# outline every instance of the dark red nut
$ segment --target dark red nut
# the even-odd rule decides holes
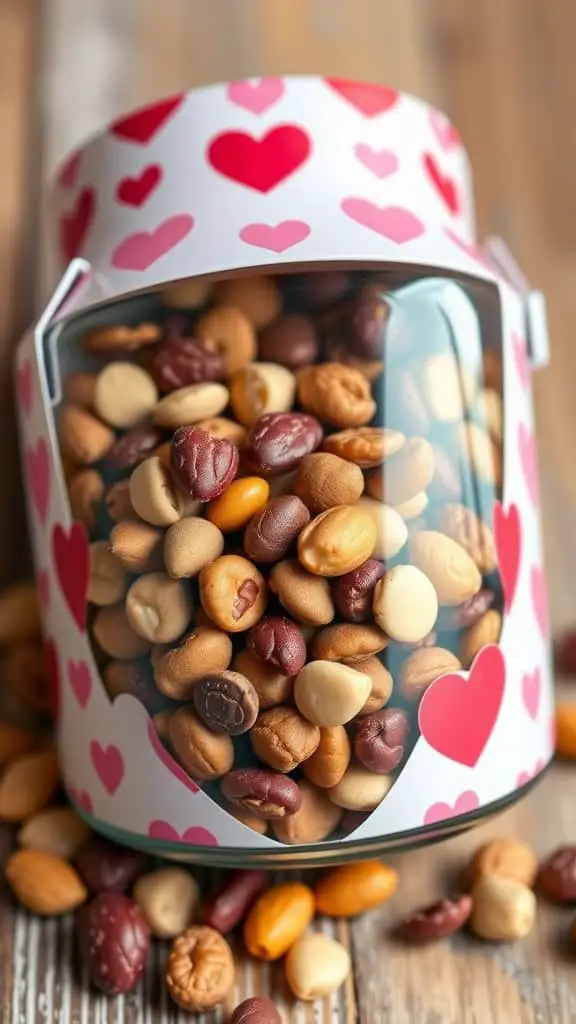
[[[369,559],[356,569],[336,579],[333,584],[332,589],[334,602],[341,616],[348,621],[355,622],[364,622],[372,616],[372,603],[373,591],[379,579],[385,574],[386,568],[383,563],[374,559]]]
[[[143,853],[117,844],[100,836],[93,836],[80,848],[75,858],[75,864],[79,874],[90,893],[95,894],[103,892],[123,892],[129,888],[145,867],[147,857]]]
[[[251,519],[246,528],[244,536],[244,549],[249,558],[256,562],[274,563],[283,559],[289,551],[290,547],[295,543],[300,532],[310,522],[310,512],[297,495],[285,495],[269,501],[265,508]]]
[[[247,646],[254,654],[262,660],[276,665],[288,675],[296,675],[304,666],[307,656],[306,641],[300,628],[294,621],[282,616],[266,616],[249,633],[247,639]]]
[[[484,588],[463,603],[457,606],[444,606],[440,607],[436,625],[439,630],[450,630],[467,628],[483,617],[493,604],[495,597],[494,591]]]
[[[293,314],[284,317],[274,323],[263,332],[259,340],[260,359],[276,362],[292,370],[315,362],[319,354],[319,345],[316,330],[314,323],[309,317]]]
[[[317,309],[328,305],[332,306],[337,300],[341,299],[351,291],[352,279],[348,272],[339,270],[331,271],[316,271],[306,274],[299,286],[299,291],[309,308]]]
[[[301,459],[306,455],[316,450],[322,442],[323,434],[322,427],[316,418],[304,413],[290,412],[288,413],[267,413],[260,418],[248,433],[246,444],[246,453],[253,470],[269,475],[276,475],[288,472],[296,468]]]
[[[560,674],[572,677],[576,676],[576,630],[570,628],[556,640],[554,651],[554,658],[556,671]]]
[[[360,719],[354,742],[354,752],[359,761],[373,773],[386,774],[398,766],[404,754],[404,747],[408,734],[408,720],[406,712],[401,709],[386,708]]]
[[[296,812],[300,807],[302,799],[300,789],[292,779],[279,773],[257,769],[237,769],[224,776],[221,783],[222,795],[232,803],[265,820],[271,820],[285,817]]]
[[[222,933],[228,933],[241,922],[255,900],[270,884],[270,877],[266,872],[258,870],[238,870],[231,873],[223,884],[204,908],[202,916],[203,923],[207,924]]]
[[[177,481],[181,488],[195,500],[206,502],[219,497],[236,476],[239,462],[239,451],[236,445],[225,439],[216,438],[200,428],[191,426],[182,426],[175,431],[171,447],[171,464]]]
[[[175,332],[170,332],[165,342],[161,345],[151,361],[149,369],[161,391],[168,392],[190,385],[210,381],[222,381],[226,375],[222,356],[210,342],[191,337],[181,336]]]
[[[148,924],[142,911],[133,900],[118,893],[106,892],[98,895],[80,911],[78,921],[78,932],[80,955],[92,984],[107,995],[115,995],[132,991],[144,972],[150,942]]]
[[[277,1009],[274,1004],[270,999],[262,997],[252,997],[243,1001],[234,1011],[230,1020],[230,1024],[282,1024],[282,1019]]]
[[[255,687],[246,677],[237,672],[227,670],[208,674],[195,682],[192,695],[195,708],[199,716],[208,728],[215,732],[239,735],[248,731],[255,723],[259,709],[259,700]]]
[[[551,901],[562,904],[576,902],[576,846],[566,846],[558,847],[541,865],[538,876],[538,889]]]
[[[104,462],[105,469],[116,471],[128,470],[134,467],[150,455],[153,450],[164,441],[165,435],[161,429],[151,424],[139,424],[119,436],[107,453]]]
[[[356,300],[352,314],[350,324],[352,342],[356,351],[370,359],[384,358],[386,329],[390,313],[390,308],[381,285],[371,283],[364,288]]]
[[[448,937],[461,929],[471,915],[472,909],[472,897],[464,894],[453,898],[442,900],[417,910],[407,917],[397,926],[395,933],[398,938],[405,942],[413,944],[423,944],[439,940]]]

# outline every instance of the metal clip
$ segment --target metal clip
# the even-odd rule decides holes
[[[547,322],[546,301],[542,292],[532,289],[505,242],[500,237],[490,236],[481,248],[498,272],[515,290],[523,299],[527,348],[528,355],[532,369],[540,369],[549,363],[549,336]]]

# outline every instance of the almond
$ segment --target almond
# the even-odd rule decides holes
[[[52,798],[57,788],[59,780],[58,762],[54,748],[48,748],[24,755],[11,762],[0,777],[0,820],[15,822],[22,821],[41,810]]]
[[[44,916],[64,914],[76,908],[86,901],[88,893],[75,869],[62,858],[45,851],[30,849],[24,849],[16,852],[9,858],[5,868],[6,879],[20,902],[31,912]]]
[[[71,859],[80,847],[90,837],[90,830],[86,823],[80,819],[70,807],[63,806],[48,807],[29,818],[18,834],[18,841],[20,846],[44,851],[66,859]]]
[[[413,564],[427,575],[435,587],[439,604],[458,605],[472,597],[480,590],[482,583],[481,573],[472,558],[464,548],[450,537],[437,531],[427,530],[414,535],[410,545],[410,551]]]
[[[5,722],[0,722],[0,765],[5,765],[10,761],[34,749],[36,745],[36,739],[33,733],[28,730],[22,728]]]

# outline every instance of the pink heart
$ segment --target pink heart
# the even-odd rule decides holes
[[[48,572],[45,570],[41,570],[37,575],[37,590],[39,602],[42,609],[45,615],[49,609],[50,599],[50,580]]]
[[[149,721],[147,728],[148,737],[151,745],[160,760],[170,772],[176,778],[189,790],[193,793],[198,792],[199,788],[197,784],[185,773],[162,744],[152,721]]]
[[[538,713],[541,691],[541,673],[540,668],[536,667],[532,672],[525,673],[522,679],[522,697],[524,705],[529,715],[535,720]]]
[[[549,627],[548,612],[548,602],[544,572],[542,568],[538,566],[532,566],[530,575],[532,603],[537,623],[541,634],[544,639],[547,639]]]
[[[110,795],[114,794],[122,783],[124,776],[124,760],[118,747],[112,744],[104,748],[98,741],[93,740],[90,744],[90,758],[99,780]]]
[[[280,77],[266,77],[253,81],[240,81],[229,84],[227,88],[227,98],[233,103],[254,114],[261,114],[267,110],[283,96],[285,89],[283,81]]]
[[[285,220],[274,226],[263,223],[255,223],[246,225],[239,233],[241,240],[253,246],[270,250],[279,254],[296,245],[308,237],[311,229],[307,223],[297,220]]]
[[[491,265],[485,258],[481,251],[473,244],[468,242],[461,238],[450,228],[445,228],[444,233],[450,240],[468,256],[486,269],[487,268],[494,273],[494,269]]]
[[[522,533],[520,516],[517,506],[512,503],[506,512],[498,500],[494,506],[493,525],[497,552],[505,600],[505,609],[509,613],[515,594],[519,575],[522,550]]]
[[[51,471],[48,447],[44,439],[40,437],[35,446],[28,447],[25,454],[26,474],[28,483],[31,493],[34,507],[42,523],[46,523],[50,496]]]
[[[171,825],[164,820],[153,820],[148,827],[148,835],[152,838],[166,842],[179,843],[184,843],[189,845],[208,846],[217,847],[219,844],[215,836],[205,828],[197,826],[191,826],[181,834]]]
[[[354,148],[354,152],[357,159],[369,170],[377,177],[381,179],[388,177],[396,171],[398,167],[398,159],[396,155],[393,151],[385,149],[378,150],[365,143],[358,143]]]
[[[17,393],[19,404],[26,416],[29,416],[32,410],[33,400],[33,390],[32,367],[29,359],[27,359],[18,367],[17,374]]]
[[[441,147],[446,151],[461,146],[461,136],[457,130],[441,112],[431,108],[429,115],[429,123],[436,139]]]
[[[113,251],[111,258],[112,265],[118,269],[138,271],[146,270],[159,259],[170,251],[186,237],[194,227],[194,218],[187,214],[180,214],[167,219],[160,224],[157,228],[149,232],[144,231],[135,233],[126,237]]]
[[[516,779],[516,787],[520,788],[525,785],[531,780],[532,776],[529,771],[523,770],[518,775]]]
[[[66,790],[71,801],[88,813],[93,814],[93,802],[91,796],[86,790],[78,789],[72,785],[67,785]]]
[[[526,340],[520,333],[512,332],[512,344],[517,372],[523,388],[527,388],[530,375],[530,367],[527,352]]]
[[[525,785],[537,776],[542,771],[545,766],[543,760],[538,759],[532,769],[524,770],[519,773],[516,779],[516,787],[519,788]]]
[[[395,206],[381,207],[366,199],[350,197],[343,200],[341,204],[342,210],[349,218],[382,236],[400,245],[411,241],[421,236],[426,231],[423,222],[407,209]]]
[[[88,664],[82,660],[76,661],[69,659],[66,666],[68,679],[72,690],[78,702],[82,708],[86,707],[91,695],[92,687],[92,680],[90,670]]]
[[[477,794],[473,791],[465,791],[456,799],[455,803],[452,807],[448,803],[442,802],[438,802],[430,806],[425,813],[423,823],[426,825],[431,825],[472,811],[478,808],[479,802]]]
[[[537,464],[535,444],[533,435],[522,422],[518,429],[518,442],[521,464],[527,488],[533,505],[537,506],[538,498],[538,487]]]

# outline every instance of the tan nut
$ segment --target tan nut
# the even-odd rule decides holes
[[[192,616],[192,601],[190,592],[187,584],[170,578],[166,573],[150,573],[140,577],[131,585],[126,598],[126,615],[131,626],[140,636],[152,643],[166,643],[174,641],[182,635],[189,624]]]
[[[360,497],[364,488],[364,479],[361,469],[356,465],[336,455],[325,452],[308,454],[301,460],[293,492],[304,502],[314,516],[337,505],[354,504]]]
[[[390,569],[376,585],[373,598],[373,610],[376,621],[382,630],[392,639],[406,643],[417,643],[430,633],[435,624],[438,612],[438,600],[434,586],[428,577],[416,567],[411,565],[398,565]]]
[[[168,526],[178,521],[184,513],[185,499],[175,486],[169,468],[157,457],[152,457],[143,461],[131,474],[129,487],[130,501],[136,513],[147,522],[155,526]]]
[[[502,622],[501,613],[495,609],[490,609],[462,635],[460,645],[460,656],[464,668],[469,668],[480,649],[488,644],[497,643],[500,637]]]
[[[111,486],[106,493],[104,499],[108,515],[115,522],[131,520],[137,520],[138,516],[132,504],[130,496],[130,480],[120,480]]]
[[[276,706],[261,713],[250,732],[250,739],[254,753],[262,762],[277,771],[284,773],[292,771],[311,756],[317,748],[320,741],[320,729],[298,713],[294,708],[287,706]]]
[[[257,350],[255,332],[253,324],[241,310],[229,305],[215,307],[200,318],[195,327],[195,331],[200,340],[211,341],[223,359],[226,375],[230,377],[248,363],[255,359]]]
[[[391,776],[373,773],[353,762],[349,767],[339,783],[327,790],[327,794],[330,800],[338,806],[346,810],[357,811],[370,811],[379,805],[391,788],[393,780]]]
[[[209,299],[213,287],[212,282],[197,278],[185,278],[172,284],[162,290],[161,298],[164,305],[173,309],[196,309],[204,305]]]
[[[110,536],[110,550],[118,565],[128,572],[134,574],[139,574],[160,571],[163,567],[162,547],[164,536],[163,532],[147,523],[134,520],[126,520],[118,523],[112,530]]]
[[[80,372],[76,372],[65,375],[62,380],[63,397],[66,403],[82,407],[89,410],[93,408],[94,396],[95,387],[98,375],[96,373]]]
[[[120,601],[126,591],[128,583],[126,573],[114,556],[107,541],[98,541],[91,544],[89,549],[90,563],[90,572],[87,598],[90,603],[100,606],[112,605]]]
[[[90,465],[99,461],[103,458],[111,447],[115,440],[114,432],[107,426],[86,410],[74,405],[67,405],[62,408],[59,418],[59,434],[63,451],[75,461],[84,465]]]
[[[172,714],[168,726],[169,741],[179,761],[192,778],[198,781],[204,781],[221,777],[231,770],[234,762],[234,748],[230,735],[223,733],[217,734],[208,729],[188,706],[183,706]]]
[[[181,426],[195,424],[207,418],[216,416],[224,410],[229,400],[229,393],[227,387],[214,381],[194,384],[176,390],[167,395],[158,402],[153,411],[153,421],[164,428],[175,429]]]
[[[294,700],[301,714],[311,722],[322,727],[331,727],[345,724],[357,715],[364,705],[372,689],[372,681],[371,677],[347,665],[326,661],[311,661],[299,672],[294,684]]]
[[[101,608],[95,617],[92,626],[93,636],[101,650],[112,658],[123,660],[133,659],[142,656],[148,652],[151,644],[135,631],[128,620],[126,613],[125,602],[121,601],[117,604]]]
[[[412,563],[426,575],[435,587],[439,603],[450,605],[458,605],[472,597],[479,591],[482,585],[482,576],[476,564],[463,546],[445,534],[431,530],[424,530],[414,535],[410,543],[410,552]]]
[[[458,424],[458,434],[464,454],[472,469],[484,481],[497,485],[501,484],[502,474],[502,460],[500,449],[494,442],[487,432],[475,423],[474,422]]]
[[[385,501],[389,504],[396,506],[409,500],[426,489],[433,479],[435,466],[433,446],[426,439],[415,437],[406,439],[405,444],[378,469],[367,478],[366,485],[367,494],[376,499]]]
[[[281,311],[282,301],[281,293],[276,282],[272,277],[262,276],[232,278],[217,283],[215,287],[215,295],[218,301],[225,305],[234,307],[242,312],[254,326],[258,330],[264,328],[278,317]]]
[[[468,874],[472,883],[487,875],[495,875],[515,880],[531,888],[534,884],[538,870],[538,860],[532,848],[527,844],[518,840],[502,838],[490,840],[482,845],[475,853],[469,866]]]
[[[364,470],[378,466],[385,460],[401,449],[406,439],[401,432],[390,428],[365,426],[352,428],[335,433],[325,438],[322,446],[324,451],[334,454],[355,464]]]
[[[235,555],[223,555],[202,569],[199,576],[199,589],[202,606],[214,623],[229,632],[238,632],[249,629],[256,624],[265,612],[267,601],[267,587],[265,579],[252,563],[243,557]]]
[[[303,936],[289,950],[286,960],[286,975],[288,983],[296,998],[308,1002],[321,999],[340,988],[350,974],[351,966],[350,955],[340,942],[324,934],[319,933]],[[287,823],[293,822],[293,818],[286,818]]]
[[[166,696],[175,700],[191,700],[195,683],[205,675],[226,670],[232,657],[232,642],[226,633],[214,627],[202,627],[198,626],[176,646],[155,646],[152,653],[152,664],[156,686]]]
[[[304,368],[297,373],[297,389],[300,403],[306,411],[333,426],[344,428],[368,425],[376,410],[376,404],[373,400],[369,382],[360,371],[341,363],[329,362]]]
[[[359,718],[380,710],[386,705],[393,692],[393,679],[390,672],[377,656],[372,655],[364,658],[345,662],[371,678],[372,682],[372,688],[366,702],[358,713]]]
[[[377,529],[372,516],[357,505],[342,505],[329,509],[314,518],[301,532],[298,539],[298,556],[301,563],[307,570],[317,575],[329,577],[342,575],[355,569],[371,556],[376,545]]]
[[[232,667],[251,681],[258,695],[260,708],[264,710],[282,704],[290,700],[292,694],[294,677],[286,675],[281,669],[269,662],[264,662],[249,650],[245,649],[239,652],[234,659]]]
[[[312,641],[311,650],[312,657],[319,660],[352,662],[353,660],[364,659],[383,650],[388,645],[388,637],[377,627],[369,624],[359,623],[340,623],[328,627],[318,632]]]
[[[133,898],[145,915],[153,935],[159,938],[173,938],[181,933],[191,924],[199,899],[200,892],[198,884],[189,871],[179,867],[164,867],[140,876],[135,883],[133,890]]]
[[[278,595],[281,604],[298,622],[313,626],[328,624],[334,617],[335,611],[328,580],[311,574],[295,560],[285,560],[272,567],[269,579],[269,585],[272,592]]]
[[[442,675],[462,670],[462,665],[458,658],[449,650],[439,647],[422,647],[411,653],[403,663],[400,672],[400,689],[403,696],[408,700],[419,700],[429,685]]]
[[[481,520],[473,510],[461,504],[447,504],[444,509],[441,519],[441,530],[464,548],[476,564],[483,575],[490,575],[497,567],[497,556],[493,533],[489,526]]]
[[[73,519],[81,521],[89,531],[94,528],[96,521],[96,511],[104,495],[104,482],[102,476],[94,469],[84,469],[74,474],[68,484],[68,494],[71,512]]]
[[[316,786],[323,788],[330,788],[336,785],[342,778],[350,763],[351,757],[351,748],[349,739],[344,726],[335,726],[333,727],[320,729],[320,738],[317,750],[302,764],[302,769],[306,777]]]
[[[338,826],[342,816],[342,810],[327,798],[326,794],[305,780],[301,780],[299,784],[301,799],[300,807],[295,813],[272,821],[272,830],[276,838],[282,842],[289,844],[307,844],[320,842],[328,838]]]
[[[183,519],[176,523],[167,531],[164,542],[164,561],[168,574],[174,578],[196,577],[203,568],[222,554],[224,547],[224,538],[220,529],[208,520],[192,516]]]
[[[96,413],[106,423],[112,427],[122,429],[130,428],[145,419],[155,406],[158,396],[158,390],[152,378],[144,369],[133,363],[116,361],[109,364],[100,371],[96,381],[93,400]]]
[[[166,984],[171,997],[177,1004],[187,1011],[196,1013],[211,1009],[223,1002],[234,987],[235,968],[232,950],[222,935],[214,929],[204,926],[192,926],[174,940],[166,966]]]
[[[408,532],[405,522],[396,509],[370,497],[363,495],[356,504],[358,508],[370,514],[376,527],[377,534],[375,547],[373,553],[374,558],[384,560],[395,557],[403,547],[408,537]]]
[[[532,929],[535,920],[536,902],[534,894],[528,887],[513,879],[495,875],[484,875],[475,885],[472,893],[473,907],[470,926],[474,934],[489,941],[509,941],[525,937]]]
[[[18,834],[17,839],[20,847],[42,850],[63,858],[67,860],[71,859],[90,836],[90,830],[87,824],[78,817],[72,808],[64,806],[52,806],[39,811],[28,818]]]
[[[294,403],[296,380],[293,373],[285,367],[275,363],[255,362],[244,367],[233,376],[230,382],[230,400],[235,417],[246,427],[250,427],[265,413],[290,411]]]

